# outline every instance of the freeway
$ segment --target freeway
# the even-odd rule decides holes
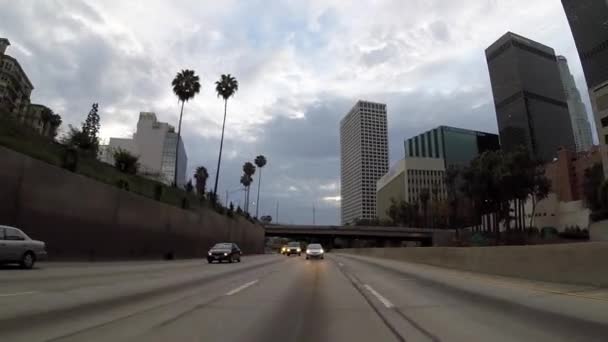
[[[400,262],[339,254],[328,254],[325,260],[306,260],[302,257],[267,255],[244,257],[242,263],[210,265],[200,260],[161,262],[66,263],[41,263],[37,269],[26,271],[6,267],[0,270],[0,341],[323,341],[604,341],[608,333],[608,291],[595,288],[534,282],[448,270]]]

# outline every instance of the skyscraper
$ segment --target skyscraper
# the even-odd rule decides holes
[[[608,130],[608,3],[604,0],[562,0],[563,5],[574,39],[582,65],[592,105],[604,168],[605,175],[608,176]]]
[[[502,148],[509,152],[520,146],[526,147],[532,155],[542,161],[549,161],[556,157],[559,147],[575,150],[575,146],[565,93],[563,89],[554,49],[513,33],[508,32],[485,50],[489,70]]]
[[[357,219],[373,219],[377,217],[376,210],[376,183],[388,170],[387,112],[385,104],[376,103],[359,100],[340,122],[341,175],[341,218],[342,224],[352,223]]]
[[[558,65],[567,101],[572,127],[577,152],[588,151],[593,144],[591,128],[587,115],[587,112],[581,98],[579,91],[576,86],[573,76],[570,72],[567,60],[564,56],[557,56]]]

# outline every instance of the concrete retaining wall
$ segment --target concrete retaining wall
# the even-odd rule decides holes
[[[409,248],[378,248],[346,249],[338,251],[344,253],[406,261],[462,270],[522,278],[534,280],[563,283],[581,284],[597,286],[608,286],[608,267],[605,262],[608,258],[608,242],[590,242],[584,243],[549,245],[523,246],[475,247],[431,247]]]
[[[160,258],[171,252],[177,257],[203,257],[210,245],[222,241],[232,241],[238,243],[245,253],[262,253],[264,246],[264,232],[262,226],[253,224],[241,218],[230,218],[207,209],[196,212],[184,210],[149,199],[33,159],[0,146],[0,224],[14,225],[22,229],[33,238],[45,241],[51,258],[57,259]]]
[[[591,223],[589,228],[590,238],[591,241],[608,241],[608,220],[602,220],[604,221],[600,221],[592,223]]]

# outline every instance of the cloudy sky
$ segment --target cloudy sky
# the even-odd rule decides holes
[[[220,192],[238,189],[242,163],[264,153],[269,162],[263,172],[260,213],[275,216],[276,202],[280,203],[279,222],[310,224],[314,202],[317,223],[339,224],[339,120],[359,98],[387,103],[391,165],[403,156],[403,139],[442,124],[493,132],[497,130],[484,49],[505,32],[512,31],[550,46],[570,60],[570,67],[581,90],[585,89],[579,60],[560,0],[315,0],[261,1],[255,0],[193,1],[140,1],[0,0],[0,37],[7,37],[12,43],[7,53],[18,59],[35,86],[31,101],[47,105],[63,116],[65,123],[79,125],[93,102],[100,102],[103,139],[132,135],[140,111],[155,111],[161,121],[177,124],[178,104],[169,84],[179,69],[193,68],[202,79],[202,92],[185,107],[183,133],[189,160],[189,176],[197,165],[205,165],[214,176],[224,104],[214,94],[214,83],[223,72],[238,77],[240,90],[229,103]],[[236,191],[230,198],[238,203],[240,196]],[[589,97],[582,91],[585,103]]]

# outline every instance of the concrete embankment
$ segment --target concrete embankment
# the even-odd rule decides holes
[[[208,209],[202,209],[197,211],[185,210],[140,196],[43,162],[0,146],[0,224],[18,226],[34,239],[46,241],[50,259],[83,259],[88,260],[111,259],[158,259],[168,255],[179,258],[204,257],[211,244],[223,241],[237,242],[245,253],[263,253],[264,243],[264,231],[262,226],[254,224],[240,217],[231,218]]]
[[[343,249],[335,252],[405,261],[461,270],[521,278],[541,281],[598,286],[608,286],[608,242],[581,243],[546,245],[522,246],[472,247],[429,247],[407,248],[373,248]]]

